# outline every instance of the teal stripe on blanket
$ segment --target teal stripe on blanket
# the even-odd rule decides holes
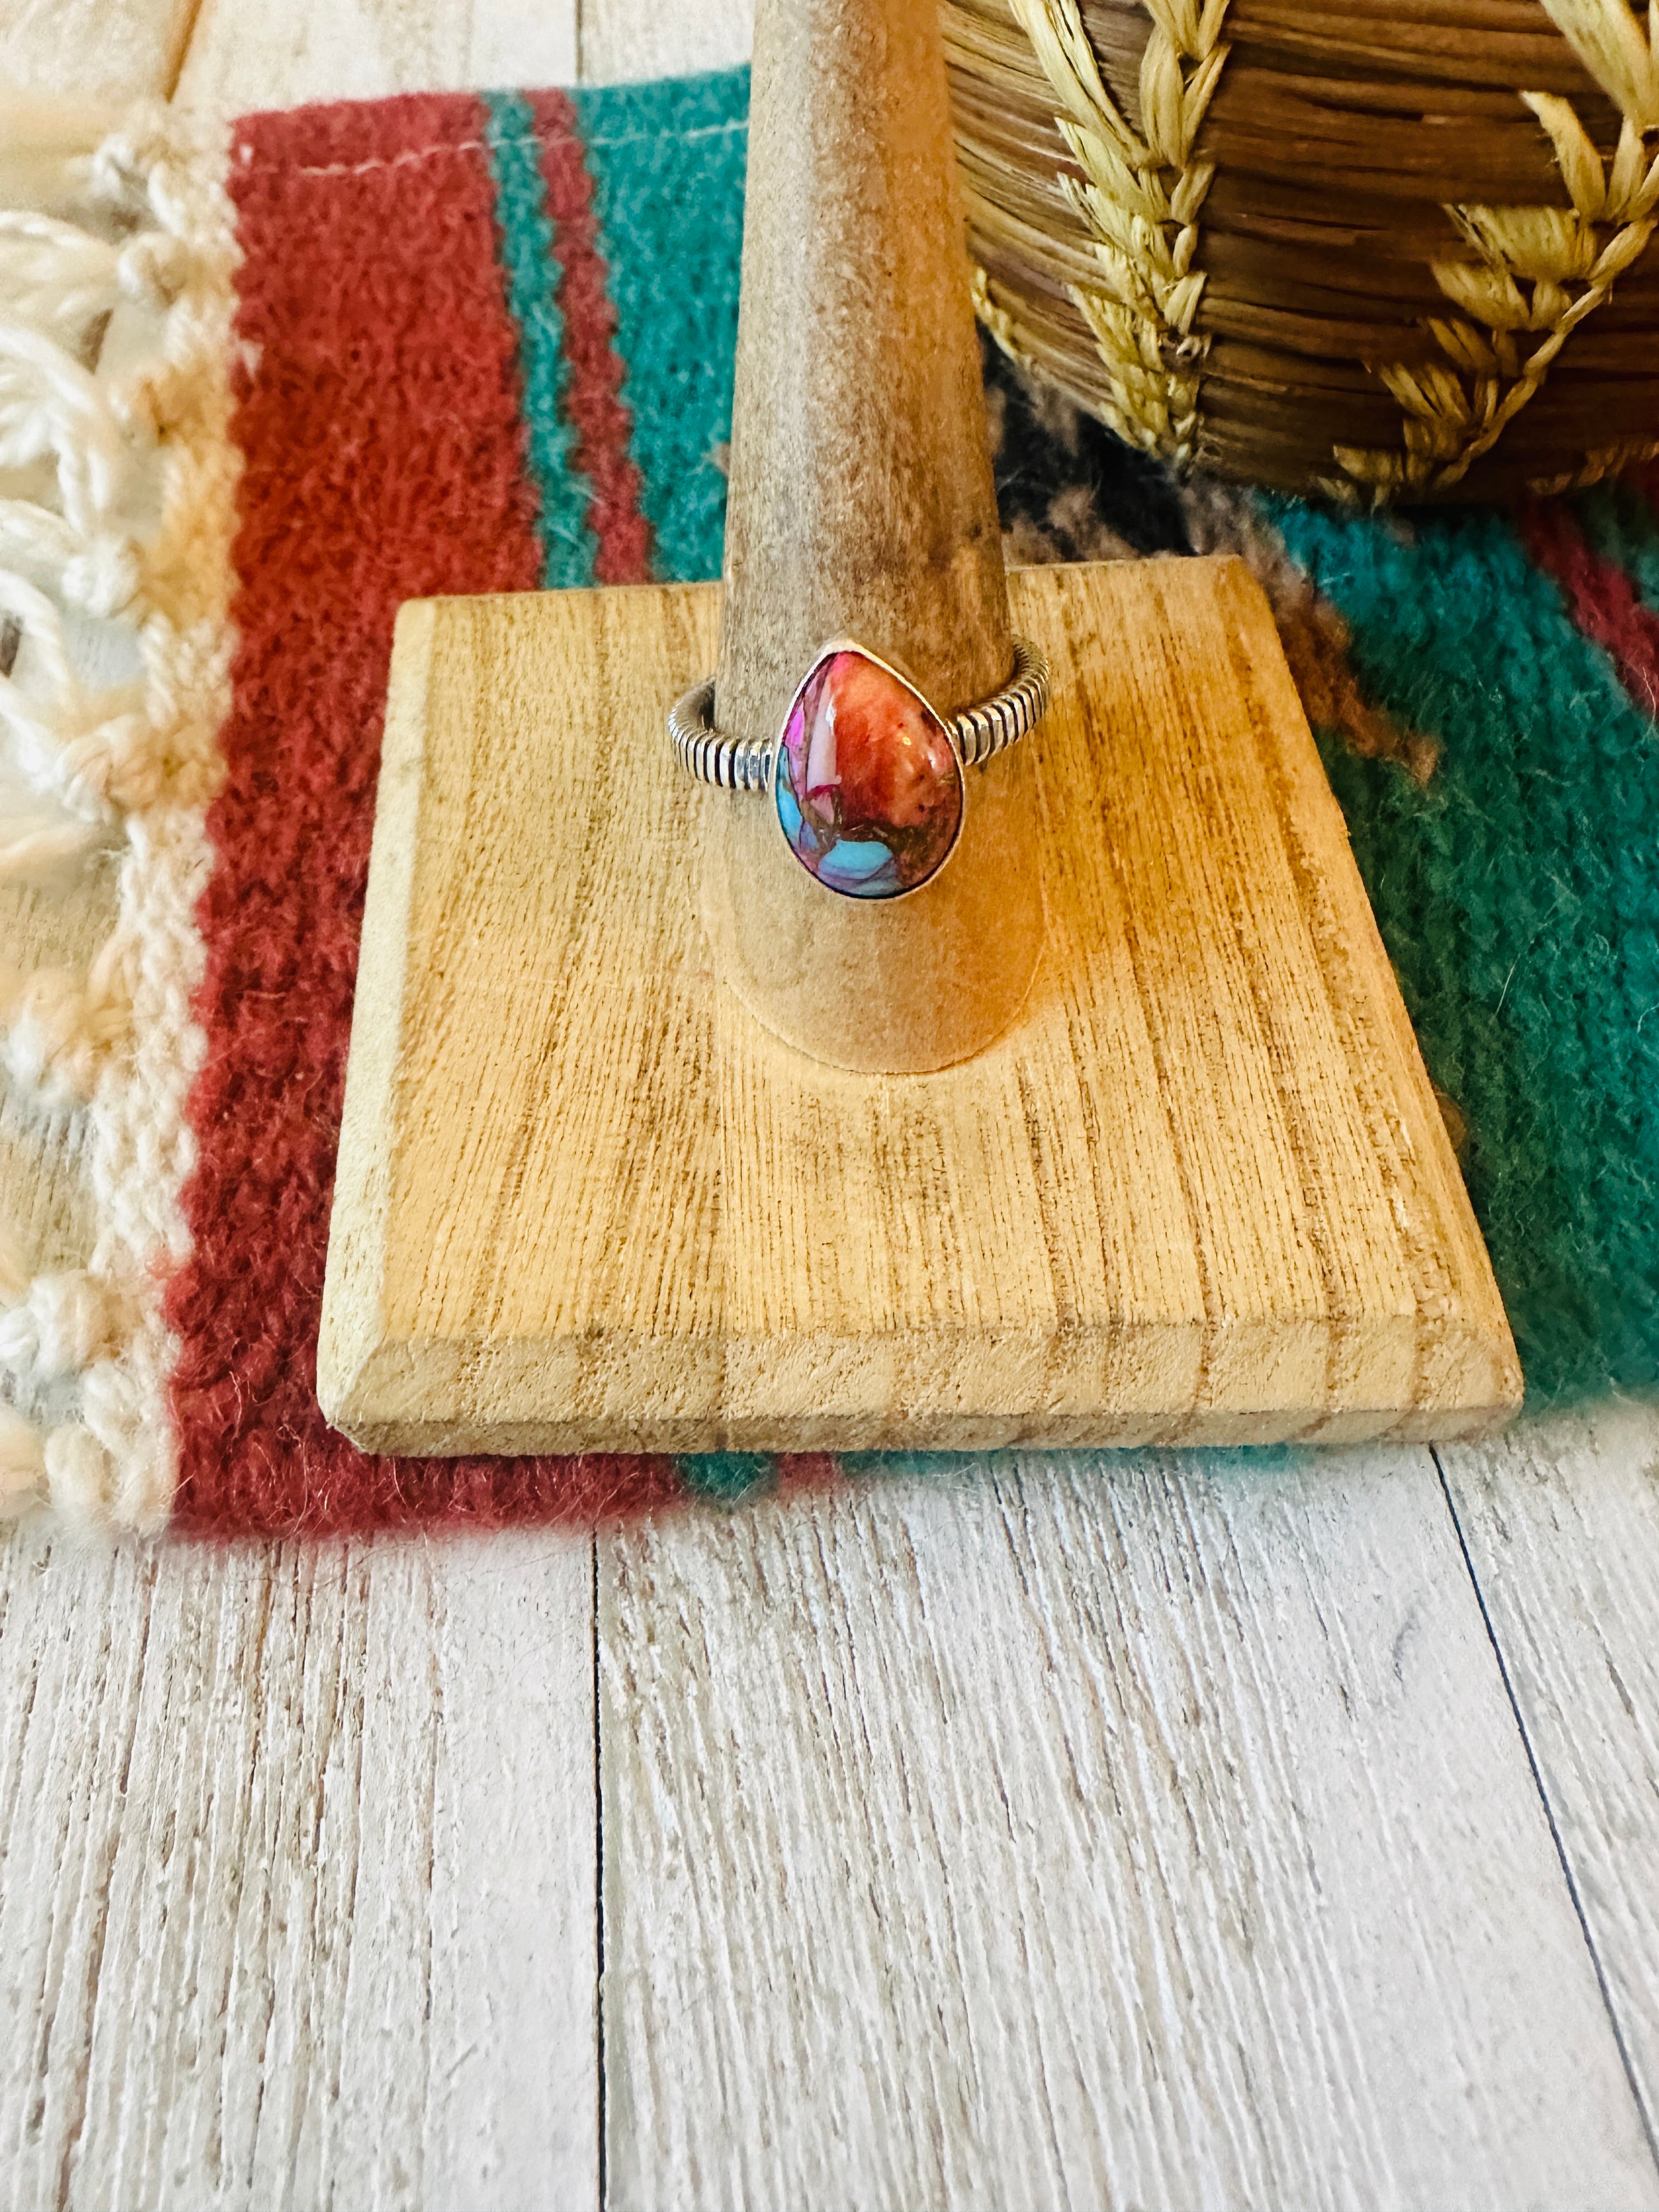
[[[622,395],[634,418],[630,453],[642,478],[641,504],[654,533],[656,576],[665,581],[717,577],[721,562],[726,491],[724,451],[729,442],[737,317],[749,79],[746,69],[685,81],[574,91],[618,325],[617,346],[627,366]]]
[[[1631,577],[1644,605],[1659,612],[1659,517],[1633,484],[1602,486],[1580,498],[1577,507],[1586,538],[1597,555],[1623,568]]]
[[[1421,790],[1397,769],[1328,743],[1325,761],[1430,1071],[1459,1105],[1470,1127],[1464,1170],[1511,1320],[1532,1395],[1547,1398],[1659,1381],[1659,744],[1599,649],[1581,635],[1502,515],[1481,510],[1414,518],[1408,528],[1278,499],[1267,503],[1291,550],[1351,625],[1353,664],[1375,699],[1403,722],[1442,733],[1445,748],[1435,779]]]
[[[690,1493],[714,1503],[735,1504],[748,1502],[769,1492],[777,1486],[777,1465],[774,1455],[727,1452],[677,1457],[675,1466]]]
[[[557,294],[562,274],[547,203],[533,114],[527,102],[514,92],[483,94],[487,118],[486,137],[495,191],[500,255],[507,281],[509,307],[519,331],[528,461],[538,498],[544,588],[577,587],[594,583],[597,544],[587,519],[592,486],[572,465],[576,434],[562,411],[570,374]]]

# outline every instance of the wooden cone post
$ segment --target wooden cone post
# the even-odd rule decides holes
[[[409,1452],[765,1451],[1453,1436],[1486,1428],[1519,1402],[1520,1370],[1479,1232],[1262,593],[1237,561],[1152,561],[1001,572],[951,178],[934,0],[760,0],[726,599],[713,584],[427,601],[401,610],[395,643],[318,1359],[324,1412],[366,1449]],[[735,735],[769,736],[819,646],[847,633],[909,673],[945,713],[994,689],[1008,672],[1010,620],[1048,654],[1054,703],[1035,734],[969,778],[963,839],[937,881],[884,908],[814,884],[783,847],[770,801],[695,785],[672,759],[665,709],[718,661],[717,715]]]
[[[945,714],[994,692],[1012,661],[1006,587],[935,0],[791,0],[758,11],[716,717],[735,736],[771,738],[802,675],[826,640],[854,637],[904,671]],[[934,881],[896,903],[829,896],[784,848],[771,810],[736,794],[714,811],[706,843],[703,913],[721,975],[769,1028],[822,1060],[869,1071],[926,1071],[968,1058],[1008,1027],[1029,990],[1042,939],[1035,786],[1030,750],[1018,747],[969,772],[963,846]]]

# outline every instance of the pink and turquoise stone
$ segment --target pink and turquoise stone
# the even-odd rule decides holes
[[[961,766],[942,720],[909,685],[855,647],[842,646],[824,654],[810,672],[790,708],[779,744],[772,783],[777,816],[790,851],[808,872],[834,892],[862,898],[887,899],[916,889],[934,874],[951,852],[960,830],[964,800]]]

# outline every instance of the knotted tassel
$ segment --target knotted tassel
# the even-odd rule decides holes
[[[51,101],[9,102],[0,143],[0,198],[21,201],[0,223],[0,882],[63,877],[111,846],[118,853],[121,902],[111,941],[87,971],[0,969],[0,1068],[56,1106],[90,1099],[87,1145],[98,1202],[100,1251],[114,1273],[32,1273],[7,1239],[0,1251],[0,1384],[16,1376],[25,1407],[75,1381],[79,1416],[45,1431],[0,1401],[0,1516],[43,1504],[85,1531],[153,1530],[165,1521],[176,1474],[176,1448],[165,1413],[167,1343],[143,1285],[158,1254],[181,1246],[176,1175],[187,1146],[179,1100],[149,1063],[174,1050],[188,985],[173,969],[206,849],[199,816],[223,775],[216,735],[229,699],[228,552],[238,457],[224,431],[236,247],[222,188],[217,132],[205,152],[168,109],[151,102],[106,137],[106,118]],[[162,984],[141,1006],[131,1003],[141,973]],[[118,625],[117,642],[88,625]]]
[[[106,1531],[110,1522],[109,1503],[112,1467],[108,1453],[82,1423],[71,1421],[46,1432],[7,1405],[0,1404],[0,1520],[15,1519],[48,1503],[69,1527],[88,1534]]]
[[[82,1269],[30,1275],[10,1235],[0,1225],[0,1364],[29,1389],[83,1370],[116,1348],[124,1333],[125,1303],[106,1280]]]
[[[107,1054],[126,1036],[131,1022],[130,1003],[113,981],[112,963],[101,954],[84,975],[68,969],[43,969],[29,974],[0,968],[0,1019],[7,1030],[0,1059],[15,1081],[34,1092],[42,1103],[52,1109],[82,1103],[91,1097]]]

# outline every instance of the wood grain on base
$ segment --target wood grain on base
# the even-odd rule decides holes
[[[1172,562],[1028,570],[1012,578],[1015,620],[1050,653],[1057,702],[1038,737],[1048,923],[1045,957],[1024,1015],[1005,1040],[955,1070],[902,1079],[830,1070],[780,1044],[714,981],[693,909],[699,829],[709,809],[765,802],[702,789],[676,774],[661,726],[665,702],[713,658],[719,594],[706,586],[423,603],[403,610],[396,647],[319,1351],[319,1394],[330,1418],[369,1449],[422,1451],[857,1448],[1459,1432],[1506,1413],[1519,1399],[1519,1370],[1483,1248],[1263,598],[1240,562]]]
[[[600,1540],[608,2204],[616,2211],[801,2205],[828,2212],[913,2212],[919,2207],[1409,2212],[1546,2212],[1659,2204],[1659,2184],[1429,1455],[1400,1452],[1000,1466],[962,1484],[917,1480],[662,1522]]]
[[[441,2207],[460,2212],[594,2205],[598,2196],[597,1942],[591,1546],[534,1531],[476,1540],[93,1552],[29,1533],[0,1542],[0,2206],[7,2212],[211,2212],[211,2208]]]

